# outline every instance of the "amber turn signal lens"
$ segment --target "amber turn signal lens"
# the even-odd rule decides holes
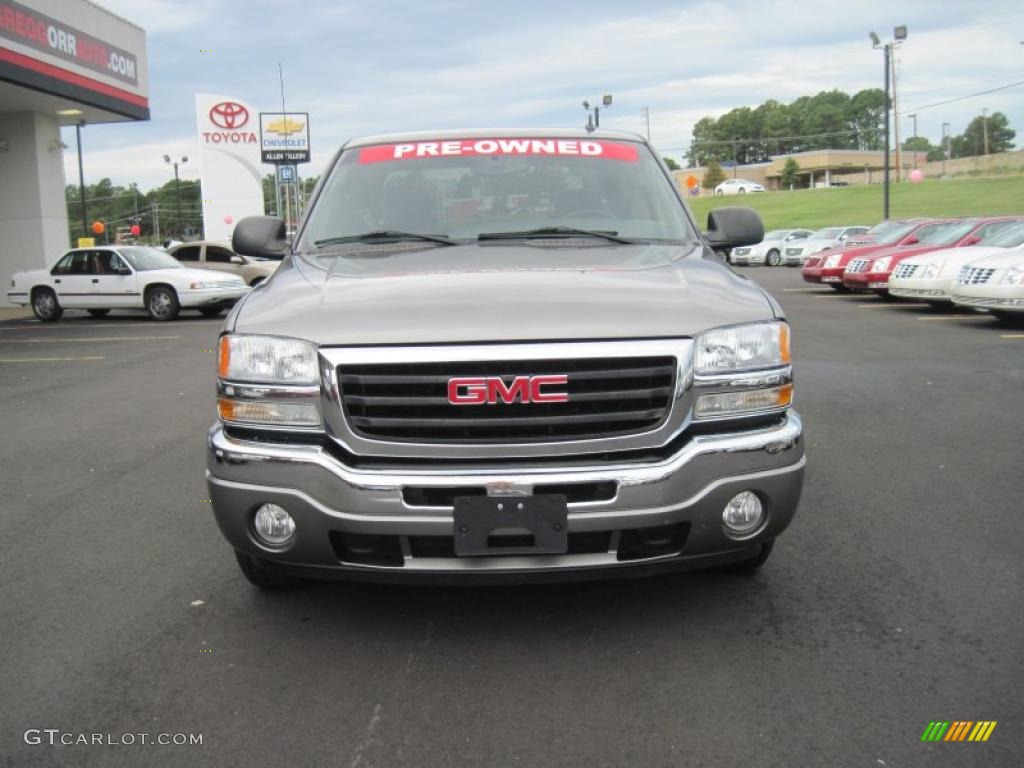
[[[788,324],[782,322],[779,332],[779,337],[780,359],[783,364],[790,364],[792,360],[791,356],[790,335],[790,330]]]
[[[221,379],[226,379],[228,375],[230,363],[230,346],[228,337],[226,335],[220,337],[218,349],[218,374]]]

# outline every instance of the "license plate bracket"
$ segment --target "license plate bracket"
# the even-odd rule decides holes
[[[529,496],[471,496],[454,498],[454,547],[458,557],[545,554],[565,554],[568,549],[567,526],[567,500],[564,494],[542,494]]]

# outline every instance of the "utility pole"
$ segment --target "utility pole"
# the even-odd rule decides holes
[[[913,151],[913,158],[914,168],[917,169],[917,151],[916,147],[917,129],[917,113],[909,114],[908,113],[907,117],[913,120],[913,137],[915,140],[915,148]]]
[[[158,244],[161,242],[160,232],[159,209],[159,203],[155,198],[152,205],[152,212],[153,218],[155,239]]]
[[[945,122],[942,125],[942,138],[944,149],[942,156],[942,178],[946,178],[946,163],[949,158],[950,152],[950,146],[948,132],[951,123]]]
[[[649,145],[651,140],[650,135],[650,123],[649,108],[644,106],[643,111],[646,127],[646,138]]]
[[[733,152],[733,159],[734,179],[737,178],[738,160],[738,145],[739,137],[735,135],[732,140]]]
[[[179,161],[173,161],[169,155],[164,155],[163,158],[166,163],[173,165],[175,178],[176,203],[177,211],[177,235],[179,239],[183,237],[183,232],[181,206],[179,168]],[[187,156],[183,156],[180,161],[180,165],[185,163],[189,160]]]
[[[893,40],[883,45],[878,35],[873,30],[868,34],[875,49],[882,48],[884,65],[884,130],[883,219],[889,219],[890,213],[890,102],[889,98],[890,90],[890,73],[895,74],[891,64],[893,53],[893,49],[905,40],[907,36],[907,28],[904,24],[894,27],[893,34]]]
[[[987,124],[987,108],[983,108],[983,121],[984,143],[984,154],[987,155],[989,154],[989,140]]]
[[[893,124],[895,147],[896,183],[900,183],[901,179],[900,139],[899,126],[898,96],[897,79],[897,61],[894,54],[890,53],[890,58],[892,70],[893,112]]]

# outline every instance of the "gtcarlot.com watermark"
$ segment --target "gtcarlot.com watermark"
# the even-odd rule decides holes
[[[29,745],[62,746],[133,746],[137,745],[154,746],[194,746],[203,744],[203,733],[165,733],[133,732],[114,733],[76,732],[52,728],[28,729],[23,734],[24,742]]]

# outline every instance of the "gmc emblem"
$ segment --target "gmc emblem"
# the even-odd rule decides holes
[[[448,379],[448,399],[450,404],[463,405],[497,404],[499,401],[509,405],[516,402],[527,403],[545,403],[568,402],[567,392],[557,392],[545,391],[546,387],[567,384],[568,379],[567,375],[521,375],[513,378],[511,385],[506,385],[502,377],[461,377]]]

